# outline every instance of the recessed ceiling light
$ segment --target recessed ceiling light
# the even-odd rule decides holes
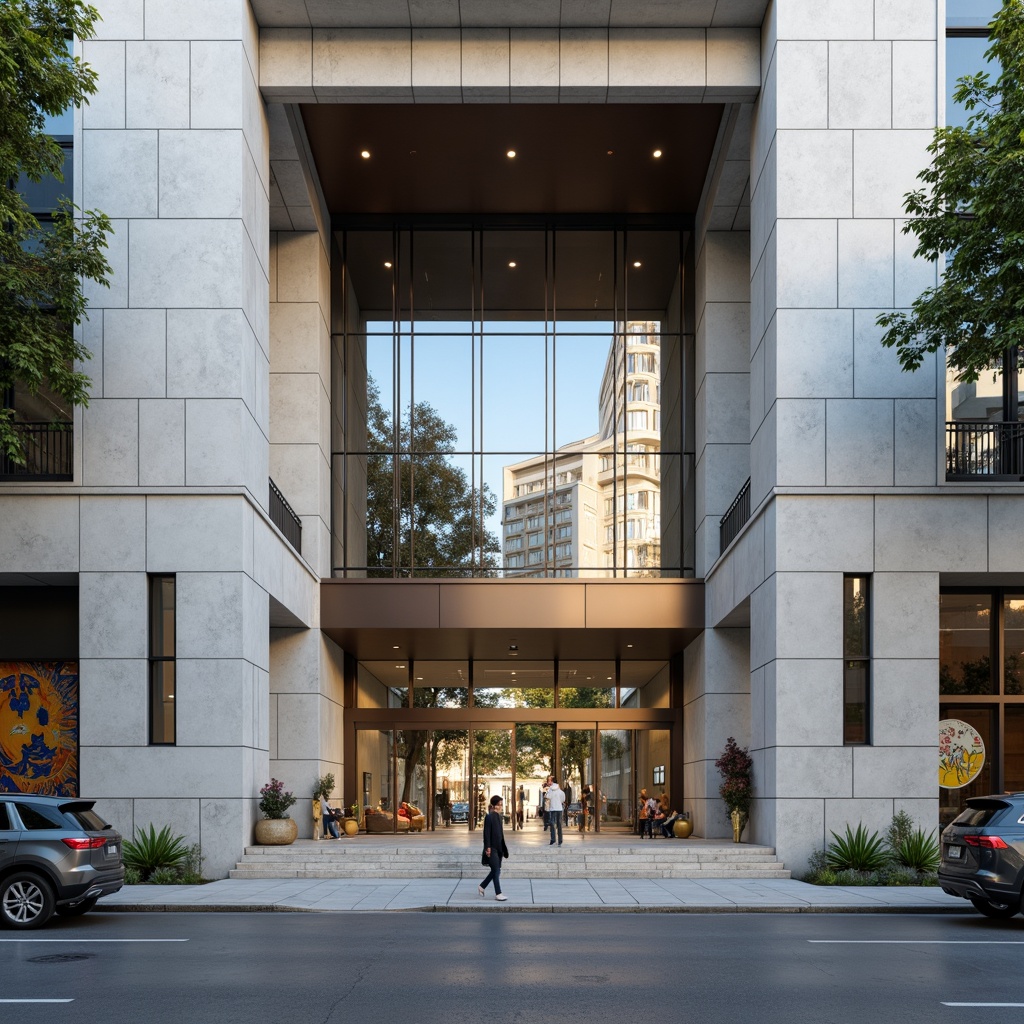
[[[608,676],[607,675],[606,680],[610,681],[614,678],[612,676]]]
[[[629,644],[627,644],[627,648],[633,648],[634,645],[631,643]]]
[[[404,664],[395,665],[396,669],[404,669],[406,666]]]
[[[513,149],[509,149],[505,155],[510,159],[514,159],[518,153]]]
[[[633,267],[636,268],[640,268],[642,265],[641,261],[637,260],[633,262]]]
[[[657,159],[662,157],[663,153],[662,149],[655,149],[653,152],[653,157]]]
[[[371,155],[369,150],[364,149],[360,152],[360,156],[365,160],[369,160]]]
[[[387,269],[391,269],[393,265],[391,261],[385,261],[383,266]],[[397,646],[396,648],[393,649],[397,649]]]
[[[610,149],[606,151],[608,156],[610,156],[614,155],[614,150],[613,150]]]
[[[416,677],[416,680],[419,681],[423,681],[423,678],[425,677]]]
[[[517,265],[516,261],[509,261],[508,265],[509,267],[514,269]]]
[[[393,645],[392,649],[394,650],[398,650],[400,649],[400,645]]]

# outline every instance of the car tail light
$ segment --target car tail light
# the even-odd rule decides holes
[[[61,841],[70,848],[76,850],[96,849],[103,847],[107,841],[106,837],[66,838],[62,837]]]
[[[966,845],[986,849],[1004,849],[1008,848],[1004,840],[998,836],[978,835],[967,835],[962,838]]]

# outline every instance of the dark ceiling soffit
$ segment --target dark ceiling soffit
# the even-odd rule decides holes
[[[695,214],[683,212],[664,213],[606,214],[547,213],[479,214],[437,213],[337,213],[330,218],[333,231],[354,230],[533,230],[554,229],[587,231],[628,230],[693,231],[695,222]]]

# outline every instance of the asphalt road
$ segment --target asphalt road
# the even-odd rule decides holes
[[[876,1024],[982,1019],[988,1024],[1024,1021],[1024,918],[1002,924],[971,916],[824,915],[408,914],[92,914],[76,921],[58,921],[41,932],[0,932],[0,1022],[232,1024],[311,1022],[555,1022],[559,1024],[690,1021],[702,1024],[847,1024],[858,1019]],[[946,1003],[981,1003],[985,1006],[950,1006]]]

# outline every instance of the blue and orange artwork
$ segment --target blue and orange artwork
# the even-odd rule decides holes
[[[0,791],[33,793],[62,796],[76,796],[78,787],[78,715],[79,667],[77,662],[0,662]]]

